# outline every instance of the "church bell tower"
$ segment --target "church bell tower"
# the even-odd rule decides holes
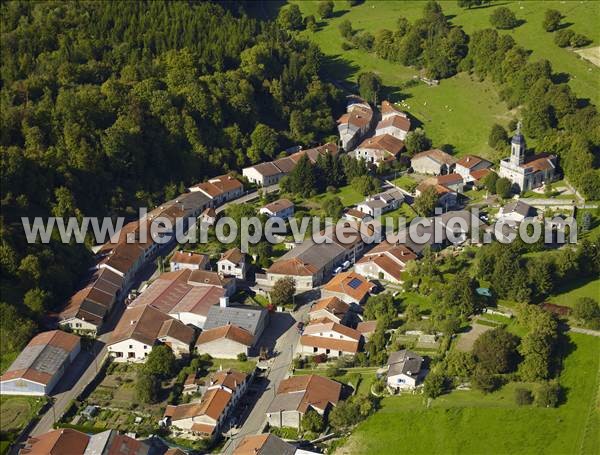
[[[524,163],[525,153],[526,146],[524,137],[521,133],[521,122],[519,121],[517,125],[517,130],[511,141],[511,163],[515,166],[519,166]]]

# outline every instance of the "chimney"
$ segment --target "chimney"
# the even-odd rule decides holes
[[[225,296],[221,297],[220,296],[219,302],[219,306],[223,308],[228,307],[229,303],[229,297]]]

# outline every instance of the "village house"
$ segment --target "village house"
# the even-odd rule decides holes
[[[220,176],[209,179],[205,182],[199,183],[187,189],[191,192],[201,192],[207,196],[211,201],[211,207],[217,207],[230,200],[238,198],[243,195],[243,184],[232,175],[230,174]]]
[[[296,447],[284,441],[270,432],[265,434],[245,436],[235,449],[232,455],[295,455],[297,450]]]
[[[504,178],[508,178],[513,184],[516,191],[520,192],[539,187],[555,179],[557,160],[556,156],[545,153],[526,157],[526,144],[524,136],[520,132],[521,123],[519,122],[516,132],[511,141],[511,156],[500,161],[499,177]]]
[[[470,172],[469,182],[470,180],[471,185],[478,189],[480,189],[484,187],[486,177],[491,173],[495,173],[495,171],[490,168],[486,169],[482,169]]]
[[[381,107],[381,120],[377,125],[375,135],[379,136],[387,134],[391,135],[403,141],[405,140],[411,126],[410,120],[406,114],[396,109],[387,101],[383,101]]]
[[[187,280],[187,283],[193,286],[203,287],[203,286],[207,287],[216,286],[222,288],[224,291],[225,296],[231,296],[237,291],[236,278],[223,275],[222,273],[204,270],[194,270],[190,271],[185,270],[173,273],[183,273],[179,279],[183,280]]]
[[[363,337],[366,343],[370,338],[375,332],[377,328],[377,320],[370,320],[368,321],[362,321],[357,324],[356,329]]]
[[[378,166],[385,162],[396,160],[398,156],[405,146],[403,141],[389,134],[384,134],[365,139],[356,149],[352,155],[357,159],[363,159],[369,164],[374,164]]]
[[[150,305],[142,305],[127,308],[118,323],[107,345],[109,354],[117,362],[144,362],[147,356],[155,345],[161,343],[169,346],[177,358],[190,354],[190,347],[195,337],[195,333],[193,329],[185,325],[180,321],[162,312]]]
[[[311,321],[304,329],[300,339],[300,353],[306,355],[313,355],[324,354],[330,357],[340,357],[345,355],[354,356],[362,347],[363,342],[362,335],[356,330],[325,318]]]
[[[226,277],[233,277],[241,280],[245,280],[248,266],[246,262],[246,255],[238,248],[232,248],[221,254],[220,258],[217,262],[217,272]]]
[[[338,265],[346,262],[350,265],[361,255],[364,245],[359,231],[347,225],[347,236],[351,241],[345,242],[337,238],[333,228],[329,228],[319,234],[323,236],[323,242],[319,243],[310,238],[297,245],[278,259],[267,269],[265,274],[256,274],[256,282],[262,289],[271,289],[276,281],[284,277],[291,277],[295,279],[297,291],[301,292],[313,289],[326,281]]]
[[[227,297],[222,297],[218,305],[211,307],[208,313],[204,328],[206,330],[232,324],[247,331],[257,340],[261,335],[268,324],[269,320],[269,312],[264,308],[259,306],[241,305],[230,305]]]
[[[460,193],[463,191],[465,182],[462,176],[455,172],[448,174],[436,176],[437,184],[443,186],[456,193]]]
[[[218,217],[216,211],[213,207],[207,207],[201,214],[199,218],[201,223],[206,226],[214,226],[216,223]]]
[[[210,261],[207,255],[199,253],[178,250],[173,254],[169,260],[171,271],[177,271],[183,269],[188,269],[192,270],[205,269],[209,266]]]
[[[327,378],[315,375],[303,375],[290,377],[280,382],[277,388],[277,394],[267,410],[267,420],[269,425],[275,427],[291,427],[300,429],[302,418],[308,410],[312,409],[322,416],[326,415],[333,406],[337,405],[341,397],[342,384]]]
[[[357,210],[374,218],[381,216],[383,214],[396,209],[401,205],[404,200],[404,194],[399,190],[394,188],[384,192],[368,197],[362,202],[358,204],[356,208]]]
[[[2,376],[0,376],[0,394],[45,396],[50,394],[69,366],[80,352],[80,340],[78,336],[57,330],[43,332],[33,337]]]
[[[172,427],[181,430],[190,435],[196,435],[213,439],[219,434],[223,423],[246,390],[249,382],[249,375],[238,371],[230,370],[226,371],[220,371],[212,374],[206,389],[200,401],[175,406],[167,405],[164,416]]]
[[[477,156],[473,155],[465,155],[458,160],[455,165],[455,173],[459,174],[463,179],[463,183],[467,184],[477,179],[472,176],[472,173],[488,169],[492,167],[492,163],[489,161]]]
[[[29,437],[23,448],[19,451],[19,455],[113,455],[117,454],[140,455],[150,455],[152,449],[147,443],[122,434],[115,430],[108,430],[91,435],[69,428],[61,428],[36,436]]]
[[[372,289],[374,285],[368,281],[365,277],[355,272],[350,271],[338,274],[331,279],[322,289],[322,297],[329,297],[334,296],[349,304],[360,304],[364,302]]]
[[[106,268],[121,276],[123,280],[122,286],[123,294],[128,291],[135,276],[139,270],[150,262],[154,260],[160,248],[160,244],[156,243],[152,237],[150,228],[151,220],[147,218],[129,223],[122,228],[110,241],[105,243],[98,251],[98,255],[100,259],[97,265],[98,268]]]
[[[402,273],[405,269],[409,261],[417,259],[417,255],[406,246],[398,244],[393,244],[385,241],[378,244],[364,255],[355,265],[355,272],[372,279],[379,279],[398,284],[403,283]]]
[[[197,373],[196,371],[187,375],[187,376],[183,384],[182,394],[187,395],[191,395],[200,392],[200,386],[201,380],[197,377]]]
[[[123,277],[109,269],[103,268],[94,270],[93,274],[86,280],[86,284],[69,299],[66,306],[58,315],[58,325],[62,328],[68,329],[74,332],[95,336],[116,302],[121,296],[123,285]]]
[[[450,173],[454,171],[456,161],[452,156],[441,150],[437,149],[430,150],[415,154],[411,160],[411,166],[414,172],[422,174],[442,175]]]
[[[344,302],[337,297],[327,297],[319,300],[312,304],[309,314],[310,320],[319,320],[325,318],[340,324],[345,324],[349,318],[350,305]]]
[[[416,388],[422,381],[427,373],[423,368],[423,358],[411,351],[407,350],[402,350],[391,353],[388,359],[387,364],[386,382],[389,387],[395,390],[408,390]]]
[[[340,117],[337,121],[338,125],[338,130],[342,146],[345,151],[349,151],[353,149],[363,136],[368,134],[372,127],[374,119],[373,111],[369,103],[356,96],[352,95],[347,97],[347,112]]]
[[[288,156],[269,162],[260,163],[243,169],[242,174],[248,181],[257,185],[265,187],[276,184],[285,176],[292,172],[300,158],[306,155],[313,165],[316,162],[319,156],[329,153],[333,155],[338,154],[338,148],[336,144],[332,143],[329,143],[310,149],[298,151]]]
[[[458,198],[457,192],[443,185],[438,184],[437,179],[428,179],[424,180],[416,187],[415,192],[415,196],[418,197],[428,188],[432,187],[435,191],[438,198],[437,205],[447,210],[448,210],[456,206]]]
[[[266,205],[259,210],[259,214],[263,214],[269,217],[275,217],[283,219],[288,219],[294,215],[294,203],[287,199],[280,199]]]
[[[235,359],[240,354],[250,355],[250,351],[255,341],[255,337],[245,329],[231,324],[226,325],[204,330],[199,336],[195,346],[197,354],[206,354],[216,358]]]
[[[509,202],[505,206],[501,207],[496,218],[500,221],[507,222],[511,221],[517,224],[519,224],[529,217],[535,216],[535,209],[526,203],[520,200],[514,200]]]
[[[182,269],[178,271],[163,273],[156,279],[130,304],[130,308],[149,305],[187,325],[192,325],[198,328],[203,328],[210,308],[219,304],[221,298],[225,297],[226,292],[224,288],[216,285],[196,286],[189,283],[187,279],[192,271],[188,269]]]

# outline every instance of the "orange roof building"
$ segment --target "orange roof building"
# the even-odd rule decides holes
[[[374,285],[368,281],[365,277],[355,272],[350,271],[341,273],[333,277],[322,289],[322,295],[329,297],[330,296],[335,296],[347,303],[353,303],[360,304],[365,300]]]
[[[212,375],[200,402],[183,404],[175,406],[169,404],[165,411],[165,417],[169,418],[172,426],[191,433],[212,438],[218,433],[223,422],[245,391],[248,383],[248,375],[237,371],[230,370],[217,372]]]
[[[360,332],[328,319],[324,318],[319,320],[314,320],[304,328],[303,334],[300,338],[301,352],[308,355],[326,354],[329,357],[339,357],[345,355],[354,355],[362,348],[362,336]]]
[[[277,394],[267,410],[267,418],[269,425],[278,427],[285,426],[300,428],[302,416],[311,409],[322,415],[339,402],[342,390],[342,385],[336,381],[317,375],[302,375],[300,376],[293,376],[281,381],[277,389]]]

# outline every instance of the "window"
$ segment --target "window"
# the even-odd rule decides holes
[[[144,350],[145,350],[149,347],[147,345],[144,345]]]
[[[133,345],[129,345],[129,349],[133,349]]]
[[[326,349],[326,354],[330,354],[330,349]]]
[[[313,347],[313,353],[317,353],[318,352],[318,348],[317,347]]]
[[[338,356],[342,356],[343,352],[342,354],[342,351],[338,351]]]
[[[128,358],[135,358],[135,352],[128,352]]]
[[[123,352],[115,352],[115,357],[122,358],[123,356]]]

